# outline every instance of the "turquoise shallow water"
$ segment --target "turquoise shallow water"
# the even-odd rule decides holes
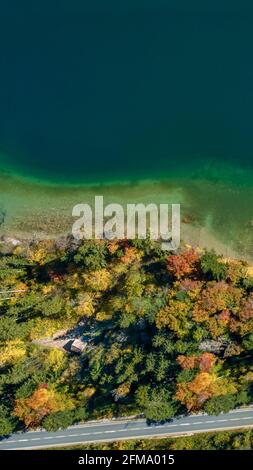
[[[252,55],[253,33],[252,29],[253,7],[247,2],[224,2],[187,2],[170,0],[100,1],[63,0],[59,2],[46,0],[40,2],[11,0],[1,5],[0,50],[0,168],[31,178],[61,183],[121,181],[149,178],[166,178],[180,175],[186,178],[192,176],[210,179],[228,179],[237,183],[251,185],[253,162],[253,72]]]

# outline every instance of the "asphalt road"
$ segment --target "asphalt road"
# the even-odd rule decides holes
[[[134,438],[163,437],[184,434],[192,434],[202,432],[224,430],[253,427],[253,406],[236,410],[216,416],[212,416],[204,414],[192,415],[175,419],[166,424],[148,425],[144,419],[132,420],[128,419],[122,420],[115,420],[99,422],[91,422],[81,425],[73,426],[67,429],[55,432],[39,431],[35,431],[23,433],[16,433],[7,438],[0,441],[0,450],[30,449],[72,445],[98,442],[113,441]]]

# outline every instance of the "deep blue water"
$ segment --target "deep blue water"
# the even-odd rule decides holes
[[[2,0],[0,8],[0,134],[1,168],[8,167],[25,175],[54,180],[75,181],[94,181],[150,177],[157,175],[171,175],[179,169],[186,173],[193,168],[200,169],[209,162],[216,161],[246,168],[253,166],[253,6],[248,2],[195,1],[165,0],[128,1],[46,0]]]

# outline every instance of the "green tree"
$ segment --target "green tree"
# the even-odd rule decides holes
[[[168,420],[174,417],[177,411],[177,406],[176,402],[171,399],[170,395],[167,390],[160,387],[159,389],[151,389],[151,387],[142,387],[137,391],[136,397],[137,403],[141,404],[146,418],[151,421],[161,421]]]
[[[227,267],[225,263],[221,261],[221,257],[219,256],[213,250],[211,251],[206,251],[202,256],[200,262],[202,272],[206,275],[207,279],[212,280],[220,281],[221,280],[225,280],[226,276],[226,269]]]
[[[98,270],[106,266],[106,260],[107,250],[106,246],[104,242],[87,241],[78,248],[77,252],[74,256],[74,262],[79,265],[89,270]]]
[[[61,411],[53,413],[52,413],[45,418],[42,423],[43,427],[48,431],[56,431],[59,429],[65,429],[71,425],[74,421],[74,414],[72,410],[63,410],[65,411]]]
[[[16,424],[16,420],[10,416],[10,412],[5,406],[1,405],[0,406],[0,436],[6,436],[10,434],[14,431]]]
[[[229,394],[227,395],[214,397],[210,399],[205,403],[204,408],[204,409],[208,414],[212,415],[217,415],[223,412],[227,412],[231,410],[235,407],[236,401],[236,396],[234,395]]]
[[[74,422],[86,421],[85,420],[87,419],[88,415],[87,410],[85,406],[80,406],[73,410],[74,414]]]

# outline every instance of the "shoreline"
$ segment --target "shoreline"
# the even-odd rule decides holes
[[[252,262],[253,256],[253,227],[251,209],[249,201],[253,201],[253,188],[239,188],[221,182],[196,179],[177,178],[158,181],[145,180],[131,183],[100,184],[89,186],[71,186],[38,184],[15,178],[9,174],[0,174],[0,211],[2,215],[2,222],[0,226],[0,237],[9,237],[27,239],[55,238],[70,233],[73,222],[72,211],[73,206],[79,203],[89,203],[92,207],[95,195],[103,195],[105,205],[112,202],[124,205],[128,203],[181,203],[181,241],[196,247],[214,249],[225,256],[247,259]]]

